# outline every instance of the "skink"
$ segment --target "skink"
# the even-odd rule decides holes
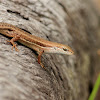
[[[6,36],[11,37],[13,38],[9,41],[7,42],[9,42],[13,45],[12,48],[13,49],[14,47],[17,52],[18,50],[15,43],[13,42],[17,41],[23,44],[24,45],[25,45],[30,48],[35,50],[36,52],[37,50],[38,56],[38,62],[44,69],[44,66],[41,62],[41,57],[43,53],[54,53],[63,54],[72,55],[74,52],[73,51],[69,46],[58,43],[53,42],[49,41],[46,40],[36,36],[32,35],[27,32],[26,32],[19,28],[13,25],[6,23],[4,23],[0,22],[0,33]]]

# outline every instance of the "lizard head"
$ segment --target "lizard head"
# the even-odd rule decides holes
[[[57,43],[53,43],[52,46],[53,47],[47,47],[47,48],[46,52],[51,53],[66,54],[69,55],[73,55],[75,53],[73,51],[69,46]]]
[[[56,49],[57,49],[59,53],[63,54],[72,55],[74,54],[73,50],[68,46],[67,45],[59,44]]]

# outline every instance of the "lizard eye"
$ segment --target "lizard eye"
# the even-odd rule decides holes
[[[64,48],[63,49],[64,51],[68,51],[68,49]]]

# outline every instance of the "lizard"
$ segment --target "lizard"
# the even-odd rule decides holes
[[[32,35],[25,31],[11,24],[0,22],[0,33],[6,36],[11,37],[13,38],[9,41],[7,42],[10,42],[12,45],[12,50],[14,47],[16,51],[19,51],[17,48],[15,43],[13,42],[17,41],[30,48],[36,51],[37,51],[38,55],[38,62],[42,67],[43,69],[44,67],[44,66],[41,62],[41,57],[43,53],[56,53],[60,54],[73,55],[74,53],[74,52],[69,46],[62,44],[54,42],[49,41],[42,38],[38,37],[34,35]]]

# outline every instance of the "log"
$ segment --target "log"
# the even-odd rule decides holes
[[[90,72],[94,70],[94,66],[97,67],[99,63],[97,56],[98,56],[96,52],[99,47],[99,43],[100,43],[98,35],[99,17],[93,9],[89,0],[60,0],[0,0],[0,22],[3,22],[11,24],[23,29],[33,35],[43,38],[47,40],[64,44],[68,45],[74,50],[75,54],[71,56],[54,54],[46,54],[42,56],[42,61],[46,68],[46,70],[39,65],[37,61],[37,54],[35,51],[28,48],[18,43],[17,47],[21,51],[17,52],[15,50],[11,50],[11,45],[5,41],[9,38],[0,34],[0,100],[87,100],[89,93],[90,79],[95,76]]]

